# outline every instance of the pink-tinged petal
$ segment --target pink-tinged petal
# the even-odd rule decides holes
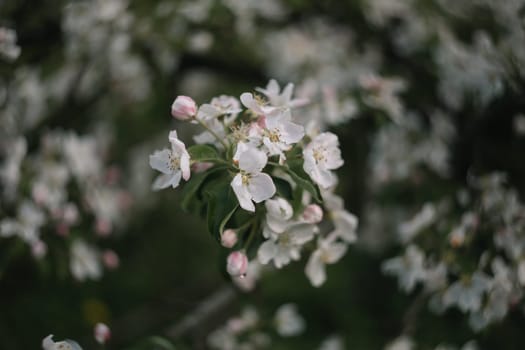
[[[239,154],[239,167],[240,169],[249,173],[257,173],[261,171],[265,167],[267,163],[267,158],[266,154],[262,151],[254,148],[247,147],[243,152]]]
[[[261,244],[259,248],[257,255],[260,263],[265,265],[267,264],[276,256],[278,249],[277,245],[272,241],[268,240]]]
[[[186,181],[188,181],[191,175],[190,164],[190,157],[187,151],[183,151],[185,152],[181,155],[180,162],[180,167],[182,174],[182,178]]]
[[[171,107],[171,113],[174,118],[181,120],[187,120],[192,118],[196,114],[197,110],[196,104],[194,100],[187,96],[177,96]]]
[[[243,252],[239,251],[235,251],[230,253],[227,259],[227,268],[226,266],[227,271],[230,275],[235,277],[245,275],[247,271],[248,267],[248,261],[247,257]]]
[[[149,161],[150,167],[161,172],[165,174],[170,174],[171,172],[170,165],[170,161],[171,151],[167,149],[165,149],[160,151],[156,151],[151,155],[149,157]]]
[[[248,186],[248,191],[256,203],[259,203],[263,201],[272,197],[276,193],[276,188],[271,177],[268,174],[262,173],[251,175]]]
[[[242,180],[242,174],[237,174],[231,182],[231,186],[239,202],[240,206],[244,209],[248,211],[255,212],[255,207],[251,199],[251,196],[246,186],[243,185]]]
[[[325,282],[326,278],[325,266],[324,265],[321,258],[321,252],[317,249],[310,257],[305,268],[305,273],[308,278],[313,286],[318,287],[322,285]]]

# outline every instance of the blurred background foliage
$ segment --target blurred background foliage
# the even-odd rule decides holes
[[[372,42],[382,58],[381,74],[402,76],[410,82],[410,89],[402,94],[405,106],[419,114],[423,124],[428,123],[435,104],[451,113],[456,133],[449,147],[451,176],[444,180],[422,165],[417,172],[418,182],[411,178],[393,182],[380,193],[373,193],[369,186],[370,160],[375,133],[390,121],[382,113],[361,109],[361,117],[333,127],[341,140],[345,166],[339,171],[340,189],[347,206],[366,225],[365,213],[371,201],[384,207],[415,206],[454,190],[465,183],[469,172],[483,173],[495,170],[505,171],[522,194],[525,189],[525,139],[513,136],[513,116],[525,110],[523,79],[520,75],[503,86],[503,91],[484,108],[473,98],[454,110],[437,101],[439,74],[425,45],[406,55],[394,47],[390,31],[402,22],[382,27],[371,25],[366,15],[366,1],[324,1],[284,0],[280,2],[288,10],[281,16],[255,14],[252,20],[255,34],[239,32],[237,14],[220,2],[211,1],[209,13],[202,21],[195,15],[180,15],[191,1],[164,1],[166,14],[160,2],[131,0],[125,11],[135,20],[125,31],[131,33],[128,51],[140,60],[144,72],[128,80],[115,78],[104,45],[91,52],[80,47],[73,60],[65,48],[76,38],[64,32],[65,7],[82,1],[3,0],[0,4],[0,24],[16,29],[21,56],[12,63],[0,62],[0,77],[5,82],[12,80],[21,67],[36,67],[43,79],[51,76],[66,62],[75,61],[77,72],[61,98],[48,104],[37,124],[24,132],[29,150],[36,149],[44,132],[53,129],[71,129],[80,134],[90,132],[97,123],[103,123],[113,135],[106,162],[121,166],[123,182],[130,187],[147,184],[143,192],[148,192],[151,173],[147,167],[147,154],[154,150],[169,129],[177,128],[183,139],[190,139],[193,127],[174,122],[168,109],[177,94],[190,95],[200,104],[219,94],[239,95],[276,77],[284,84],[288,76],[275,76],[259,46],[263,44],[262,32],[284,30],[291,27],[306,28],[318,17],[335,27],[351,30],[353,47],[361,53]],[[121,213],[127,224],[103,243],[113,248],[120,256],[120,268],[106,273],[99,281],[79,282],[35,261],[27,250],[10,239],[0,239],[0,349],[38,349],[42,338],[51,333],[58,337],[75,339],[86,349],[96,349],[92,334],[93,324],[101,321],[110,325],[113,335],[108,349],[132,348],[152,334],[170,338],[170,329],[199,306],[201,302],[221,288],[232,288],[223,266],[226,253],[207,233],[204,224],[199,218],[179,210],[179,192],[168,190],[142,196],[134,208]],[[522,329],[525,320],[522,313],[512,312],[501,322],[477,334],[470,329],[460,311],[450,311],[441,316],[428,312],[416,294],[402,295],[395,280],[381,274],[381,262],[400,250],[395,244],[379,250],[362,245],[353,246],[340,264],[329,267],[327,283],[319,290],[310,286],[303,272],[304,262],[265,276],[253,293],[235,292],[235,297],[208,317],[172,340],[177,349],[205,349],[207,335],[247,304],[256,306],[260,313],[269,317],[280,304],[295,302],[308,325],[302,336],[273,341],[272,349],[314,349],[327,337],[335,333],[342,335],[347,349],[379,349],[410,327],[422,349],[429,349],[442,341],[458,345],[475,338],[481,349],[522,349],[525,340]],[[489,35],[498,36],[498,24],[481,9],[467,18],[452,18],[448,22],[456,34],[468,42],[479,28],[486,28]],[[87,93],[80,94],[82,78],[92,69],[100,73]],[[433,0],[413,2],[422,12],[443,11]],[[379,238],[391,242],[397,228],[384,226]],[[134,95],[127,90],[136,79],[146,79],[146,85]],[[144,174],[142,182],[132,182],[141,170]],[[143,164],[134,168],[130,165],[135,157]],[[201,43],[191,35],[204,32]],[[264,40],[277,40],[269,33]],[[149,344],[143,348],[160,348]]]

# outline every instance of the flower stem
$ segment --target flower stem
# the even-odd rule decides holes
[[[211,134],[224,146],[225,150],[229,149],[228,148],[228,145],[224,142],[223,138],[220,137],[210,128],[202,121],[196,118],[195,119],[196,121]]]

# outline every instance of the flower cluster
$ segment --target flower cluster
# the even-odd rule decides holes
[[[383,265],[384,272],[398,277],[400,288],[407,292],[412,292],[419,283],[425,287],[423,293],[430,295],[430,308],[440,313],[451,307],[455,307],[469,315],[469,323],[474,330],[479,331],[492,323],[500,321],[522,300],[525,289],[525,261],[522,256],[525,249],[522,237],[525,226],[525,206],[519,199],[515,191],[504,186],[505,177],[500,172],[471,180],[470,192],[463,191],[454,198],[446,198],[436,205],[428,203],[410,220],[401,225],[399,229],[401,240],[408,244],[404,255],[387,260]],[[447,242],[441,249],[435,249],[439,241]],[[454,216],[458,212],[463,212],[459,217]]]
[[[326,281],[325,265],[337,262],[346,253],[347,245],[356,241],[357,218],[345,210],[343,200],[333,192],[338,181],[334,171],[343,165],[337,135],[327,132],[305,134],[304,126],[295,122],[293,116],[295,109],[304,106],[308,100],[292,98],[293,84],[288,84],[282,91],[274,79],[266,87],[257,89],[262,95],[247,92],[242,94],[239,100],[231,96],[220,96],[198,107],[192,99],[186,96],[177,96],[170,111],[175,119],[201,125],[205,130],[193,138],[197,144],[187,148],[174,130],[169,133],[171,148],[154,152],[149,158],[150,166],[161,173],[153,183],[154,190],[179,186],[182,179],[188,182],[183,190],[183,207],[189,208],[191,202],[195,202],[198,209],[207,212],[209,230],[220,240],[223,246],[233,250],[227,260],[227,272],[235,277],[244,278],[249,266],[247,253],[256,252],[258,261],[264,265],[271,263],[278,269],[301,257],[301,253],[307,245],[313,250],[307,263],[305,273],[315,287],[321,285]]]
[[[70,251],[69,258],[70,272],[76,280],[97,279],[101,277],[104,265],[111,270],[119,265],[118,255],[112,249],[101,249],[92,243],[105,240],[118,230],[123,222],[122,213],[130,207],[131,198],[128,192],[120,186],[120,171],[118,167],[105,167],[103,160],[103,150],[94,137],[88,136],[79,136],[72,132],[55,131],[46,133],[42,138],[40,146],[36,152],[29,152],[25,138],[21,137],[6,141],[5,149],[13,152],[3,154],[3,161],[0,165],[0,180],[3,186],[2,200],[2,208],[5,213],[0,219],[0,237],[4,239],[15,238],[21,240],[29,246],[32,254],[37,259],[44,259],[48,254],[61,256],[64,248],[58,241],[64,242]]]

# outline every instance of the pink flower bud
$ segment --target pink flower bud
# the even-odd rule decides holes
[[[97,323],[95,326],[94,330],[94,334],[95,340],[100,344],[104,344],[108,342],[111,336],[111,334],[110,330],[108,326],[102,323]]]
[[[47,245],[43,241],[39,240],[32,244],[31,249],[32,254],[35,258],[40,259],[44,257],[47,253]]]
[[[96,220],[95,229],[96,233],[100,236],[105,237],[110,235],[112,230],[112,224],[109,220],[105,219],[98,219]]]
[[[247,256],[243,253],[239,251],[234,251],[228,256],[227,261],[227,271],[230,275],[235,277],[245,275],[248,267],[248,261]]]
[[[232,229],[227,229],[222,233],[221,238],[221,243],[223,247],[227,248],[231,248],[237,243],[238,239],[236,231]]]
[[[302,216],[303,220],[308,223],[313,224],[315,224],[320,223],[323,217],[323,211],[321,207],[319,205],[315,204],[309,204],[304,210]]]
[[[120,262],[118,255],[112,250],[105,250],[102,255],[102,259],[104,264],[107,268],[112,270],[117,268],[119,266]]]
[[[171,113],[174,118],[181,120],[186,120],[190,119],[195,116],[197,111],[197,107],[195,101],[189,97],[185,96],[178,96],[173,103],[171,109]]]

